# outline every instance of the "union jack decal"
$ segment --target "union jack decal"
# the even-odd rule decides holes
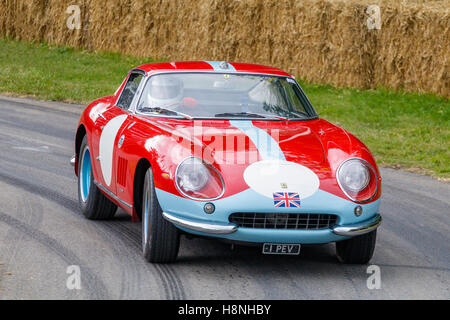
[[[276,207],[300,207],[300,197],[298,193],[286,192],[275,192],[277,193],[273,193],[274,205]]]

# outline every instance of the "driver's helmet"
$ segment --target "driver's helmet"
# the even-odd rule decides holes
[[[150,106],[155,107],[176,107],[180,105],[183,99],[183,82],[179,79],[173,76],[163,75],[155,75],[150,80],[150,84],[149,89],[147,95],[147,101]]]

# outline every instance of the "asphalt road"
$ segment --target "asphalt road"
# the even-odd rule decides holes
[[[119,211],[115,220],[98,222],[86,220],[79,212],[77,198],[77,181],[68,160],[73,153],[73,137],[82,106],[0,97],[0,299],[266,299],[450,299],[450,184],[439,182],[431,178],[383,168],[383,195],[381,209],[384,219],[378,233],[377,249],[370,264],[380,266],[381,289],[369,289],[367,285],[367,266],[342,265],[336,261],[334,244],[302,248],[301,256],[262,256],[258,248],[238,247],[232,252],[229,245],[213,240],[182,238],[178,263],[169,265],[153,265],[145,262],[141,255],[140,241],[141,237],[140,223],[132,223],[125,213]],[[80,266],[81,289],[69,290],[66,285],[69,275],[66,268],[72,265]]]

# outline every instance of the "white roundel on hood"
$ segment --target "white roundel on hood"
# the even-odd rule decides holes
[[[297,192],[302,200],[312,195],[318,190],[320,183],[318,176],[313,171],[306,167],[296,163],[280,160],[264,160],[251,164],[244,172],[244,179],[248,186],[256,192],[269,198],[273,198],[273,193],[278,192]]]

